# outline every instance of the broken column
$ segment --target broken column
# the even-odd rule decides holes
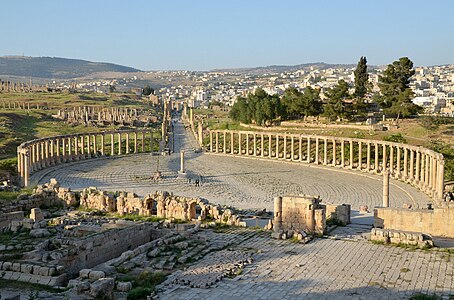
[[[180,170],[178,172],[178,177],[181,178],[185,178],[187,174],[185,173],[184,168],[184,151],[182,151],[184,150],[180,151]]]

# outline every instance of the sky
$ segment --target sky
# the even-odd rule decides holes
[[[361,55],[366,57],[370,65],[384,65],[407,55],[416,66],[454,64],[454,0],[311,0],[121,0],[3,0],[0,4],[0,55],[50,56],[116,63],[144,70],[196,70],[200,71],[223,68],[252,67],[274,65],[292,65],[315,62],[338,63],[357,63]]]

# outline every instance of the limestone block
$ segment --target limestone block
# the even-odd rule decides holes
[[[4,262],[2,266],[2,269],[6,271],[12,271],[12,262]]]
[[[89,295],[95,298],[100,297],[104,297],[104,299],[112,299],[114,286],[115,283],[113,278],[102,278],[89,285],[91,286],[90,287]]]
[[[119,291],[123,292],[127,292],[131,290],[132,288],[132,283],[130,282],[118,282],[117,285],[116,289]]]
[[[93,270],[89,272],[88,278],[92,280],[97,280],[105,277],[106,276],[104,272],[102,271],[95,271]]]
[[[38,228],[40,229],[32,229],[29,234],[30,234],[30,236],[37,238],[43,237],[50,236],[50,232],[46,229]]]
[[[44,216],[40,209],[41,208],[32,208],[31,210],[30,217],[34,222],[38,222],[39,221],[44,220]]]
[[[13,263],[12,266],[12,271],[16,272],[20,272],[21,270],[21,264],[19,263]]]

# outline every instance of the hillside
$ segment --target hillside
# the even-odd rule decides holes
[[[275,65],[262,67],[248,68],[240,68],[220,69],[216,69],[211,71],[226,72],[232,72],[240,74],[246,74],[246,73],[250,74],[261,75],[267,73],[271,73],[290,72],[300,70],[310,71],[312,66],[315,69],[321,70],[331,68],[354,68],[357,64],[329,64],[321,62],[314,63],[310,63],[295,65]]]
[[[15,56],[4,56],[0,58],[0,78],[3,76],[32,77],[54,79],[65,79],[89,76],[94,73],[107,72],[138,72],[140,70],[125,66],[108,63],[92,62],[83,60],[52,57],[37,57]]]

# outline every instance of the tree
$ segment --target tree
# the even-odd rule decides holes
[[[146,85],[143,89],[143,95],[147,96],[154,93],[154,89],[152,88],[148,85]]]
[[[331,120],[338,118],[342,118],[350,115],[347,110],[345,105],[344,100],[350,98],[349,89],[348,83],[341,79],[338,81],[337,85],[330,89],[325,92],[328,99],[328,103],[323,106],[324,113],[323,114]]]
[[[238,97],[229,114],[231,118],[237,121],[248,124],[254,122],[259,125],[265,125],[267,122],[280,117],[285,113],[282,108],[280,98],[276,95],[269,95],[264,90],[259,88],[253,94],[249,94],[246,98],[242,97]]]
[[[360,59],[354,72],[355,82],[355,89],[354,96],[358,98],[364,98],[367,92],[368,80],[369,77],[367,71],[367,58],[362,56]]]
[[[316,90],[311,87],[308,87],[304,89],[303,93],[299,92],[296,88],[291,87],[286,89],[282,98],[282,106],[283,104],[287,113],[287,117],[292,118],[298,118],[302,116],[306,118],[308,116],[315,116],[320,114],[321,110],[321,103],[319,95],[319,90]]]
[[[400,117],[400,116],[405,117],[418,113],[421,109],[420,107],[412,103],[411,100],[413,96],[413,93],[409,86],[410,77],[414,75],[413,62],[407,57],[403,57],[396,61],[395,61],[387,67],[382,76],[379,77],[379,85],[381,96],[379,99],[379,105],[383,108],[385,113]]]

